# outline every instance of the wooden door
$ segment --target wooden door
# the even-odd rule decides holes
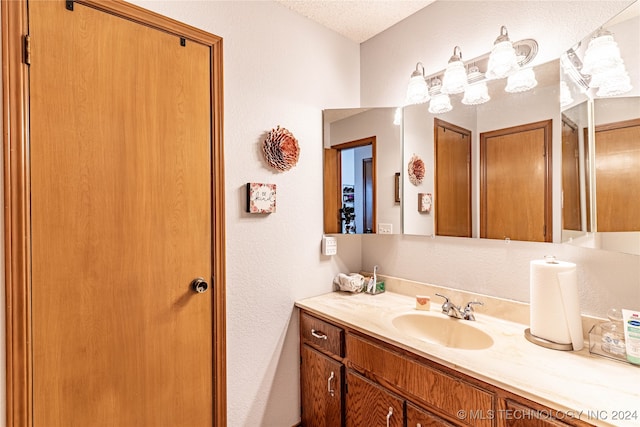
[[[436,235],[462,237],[472,237],[471,192],[471,132],[467,130],[443,121],[436,118],[434,122],[435,126],[435,199],[435,219]]]
[[[302,427],[338,427],[343,425],[343,383],[344,367],[341,363],[326,356],[306,345],[301,345],[301,385],[302,407]]]
[[[597,220],[597,232],[611,232],[640,231],[640,166],[640,119],[596,126],[595,133],[595,181]]]
[[[567,117],[563,115],[562,124],[562,213],[563,223],[562,228],[568,230],[582,230],[581,219],[580,186],[580,162],[578,144],[578,126]]]
[[[552,242],[551,189],[551,128],[552,120],[548,120],[480,134],[481,182],[480,188],[481,206],[480,220],[481,224],[480,236],[486,238],[546,242]]]
[[[29,165],[9,163],[12,190],[22,191],[21,173],[30,171],[30,210],[13,203],[10,212],[25,215],[30,233],[30,259],[10,245],[10,259],[31,266],[31,276],[17,277],[9,286],[11,300],[25,284],[27,299],[16,299],[23,308],[10,306],[9,312],[18,314],[7,327],[17,328],[24,324],[32,334],[11,336],[8,424],[24,426],[212,426],[215,420],[224,423],[224,362],[213,357],[224,353],[223,301],[214,301],[225,281],[218,275],[217,290],[197,295],[191,288],[191,280],[200,276],[212,285],[213,268],[222,275],[223,213],[212,209],[222,207],[219,113],[211,110],[214,97],[219,108],[218,82],[211,78],[213,65],[218,68],[219,49],[172,33],[182,25],[171,20],[169,29],[151,26],[162,19],[120,2],[107,5],[89,2],[35,1],[29,2],[29,104],[11,108],[30,109],[30,144],[19,138],[8,143],[27,153]],[[2,8],[15,18],[27,9],[23,3]],[[12,222],[10,234],[18,234],[22,225]],[[191,31],[198,39],[203,34]]]
[[[404,426],[404,400],[363,377],[353,371],[347,370],[346,416],[346,427],[378,426],[399,427]]]

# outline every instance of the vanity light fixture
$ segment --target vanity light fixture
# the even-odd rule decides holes
[[[585,94],[587,89],[589,89],[589,84],[591,76],[582,73],[583,64],[575,50],[579,48],[581,43],[578,43],[577,47],[568,49],[567,51],[560,56],[560,61],[562,69],[581,89]]]
[[[435,77],[432,82],[430,92],[431,96],[431,100],[429,106],[428,111],[433,114],[440,114],[448,112],[452,110],[452,106],[450,100],[449,95],[441,92],[442,84],[441,79]]]
[[[623,63],[618,46],[610,32],[601,28],[590,41],[584,55],[583,62],[583,67],[582,71],[587,74],[593,75],[605,70],[612,69]]]
[[[486,81],[484,79],[484,75],[480,72],[478,67],[474,65],[469,68],[469,72],[467,78],[469,84],[465,87],[463,99],[460,101],[466,105],[478,105],[487,102],[491,99],[488,93],[488,89]]]
[[[574,99],[573,99],[569,88],[567,84],[563,79],[560,83],[560,99],[561,107],[565,107],[569,105],[574,102]]]
[[[406,104],[408,105],[425,103],[430,100],[429,90],[424,73],[424,67],[422,63],[418,61],[415,71],[411,75],[406,96]]]
[[[501,79],[517,71],[520,67],[518,63],[516,52],[508,36],[508,32],[506,26],[501,26],[500,34],[495,41],[491,52],[489,58],[486,74],[487,79]]]
[[[508,76],[507,83],[505,91],[509,93],[515,93],[524,92],[533,89],[538,83],[535,76],[534,70],[531,68],[522,68],[512,75]]]
[[[597,32],[592,38],[587,46],[579,73],[590,77],[588,83],[588,88],[598,89],[595,95],[601,97],[615,96],[624,94],[632,90],[632,85],[618,46],[612,34],[608,31],[601,28]],[[572,53],[575,55],[571,50],[567,52],[567,57],[570,58]]]
[[[442,81],[441,93],[446,94],[454,94],[461,93],[464,91],[467,84],[467,75],[464,64],[463,65],[461,50],[459,46],[455,46],[451,57],[446,67]]]

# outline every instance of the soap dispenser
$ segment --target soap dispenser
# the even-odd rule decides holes
[[[608,322],[605,322],[600,325],[602,333],[601,336],[601,346],[602,350],[613,355],[625,357],[626,353],[623,318],[620,310],[613,308],[607,312]]]

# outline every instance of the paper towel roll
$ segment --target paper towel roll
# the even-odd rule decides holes
[[[583,338],[578,296],[576,267],[574,263],[543,260],[535,260],[530,262],[530,330],[532,335],[560,344],[572,344],[575,351],[583,348]]]

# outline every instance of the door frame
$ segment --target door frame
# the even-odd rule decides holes
[[[324,149],[324,163],[323,167],[324,185],[324,233],[329,234],[336,232],[331,219],[335,213],[330,211],[336,207],[342,208],[342,191],[341,154],[342,150],[367,146],[370,145],[372,149],[372,166],[373,196],[372,198],[373,210],[372,220],[373,224],[373,234],[377,233],[377,184],[376,147],[377,139],[376,135],[364,138],[338,144]],[[342,224],[340,219],[337,233],[341,233]]]
[[[4,262],[6,333],[6,427],[33,427],[33,418],[31,326],[31,265],[29,123],[29,54],[25,41],[28,30],[28,13],[27,0],[1,2],[2,36],[2,105],[4,218]],[[226,426],[226,317],[224,181],[223,134],[223,66],[222,38],[123,1],[75,0],[75,2],[189,39],[209,47],[211,51],[211,81],[212,217],[213,335],[213,419],[216,426]]]

